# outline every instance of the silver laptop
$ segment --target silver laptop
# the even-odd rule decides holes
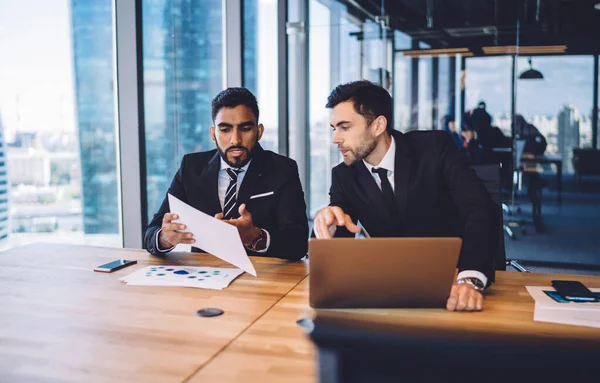
[[[309,243],[309,300],[312,308],[428,308],[445,307],[455,276],[457,263],[462,242],[460,238],[335,238],[331,239],[312,239]]]

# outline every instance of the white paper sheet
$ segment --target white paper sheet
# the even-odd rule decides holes
[[[187,226],[187,231],[192,233],[196,242],[193,245],[245,271],[254,276],[257,276],[256,271],[247,254],[240,238],[237,228],[234,226],[219,220],[196,209],[183,202],[170,194],[168,194],[170,212],[178,215],[179,219],[174,222],[182,223]]]
[[[575,302],[563,303],[557,302],[544,293],[544,291],[555,291],[554,287],[546,286],[526,286],[527,290],[535,302],[534,317],[535,321],[558,323],[594,327],[600,327],[600,302],[579,303]],[[600,292],[600,288],[591,288],[591,292]]]
[[[121,278],[120,280],[134,286],[166,286],[189,287],[220,290],[226,288],[236,278],[243,273],[243,270],[235,268],[220,268],[167,265],[165,266],[150,266],[141,268],[136,271]]]

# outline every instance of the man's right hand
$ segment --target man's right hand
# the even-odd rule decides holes
[[[175,246],[178,244],[191,244],[196,243],[191,232],[183,232],[180,230],[186,230],[186,225],[171,222],[179,218],[177,214],[166,213],[163,218],[160,235],[159,236],[159,243],[162,248],[167,249]]]
[[[328,229],[334,225],[341,226],[345,226],[350,232],[357,233],[361,230],[352,220],[350,216],[343,211],[340,207],[334,206],[328,206],[318,211],[314,219],[314,230],[318,239],[327,239],[332,237]]]

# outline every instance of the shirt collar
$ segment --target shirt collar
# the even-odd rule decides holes
[[[391,142],[390,146],[387,151],[380,163],[376,167],[368,163],[363,159],[363,162],[367,168],[370,173],[374,167],[379,168],[384,168],[390,171],[394,172],[395,161],[396,147],[393,135],[391,138]]]
[[[227,168],[233,168],[223,160],[222,156],[219,156],[220,160],[220,171],[226,171]],[[244,172],[244,173],[247,172],[249,166],[252,161],[252,158],[245,166],[241,168]]]

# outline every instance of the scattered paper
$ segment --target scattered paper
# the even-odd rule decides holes
[[[187,266],[148,266],[125,276],[119,279],[129,285],[138,286],[168,286],[189,287],[221,290],[229,286],[233,280],[243,273],[242,269],[228,268],[198,267]]]
[[[534,320],[537,321],[558,323],[576,325],[600,328],[600,302],[592,302],[580,303],[576,302],[560,303],[549,297],[544,291],[555,291],[554,287],[544,286],[526,286],[527,290],[535,302],[534,315]],[[600,292],[600,288],[592,288],[591,291],[596,293]]]
[[[197,247],[245,271],[254,276],[257,276],[255,269],[249,258],[241,241],[237,228],[234,226],[217,219],[198,210],[183,202],[170,194],[168,194],[170,212],[177,214],[180,218],[174,222],[184,223],[187,227],[186,231],[190,232],[194,235],[195,242],[193,246]]]

